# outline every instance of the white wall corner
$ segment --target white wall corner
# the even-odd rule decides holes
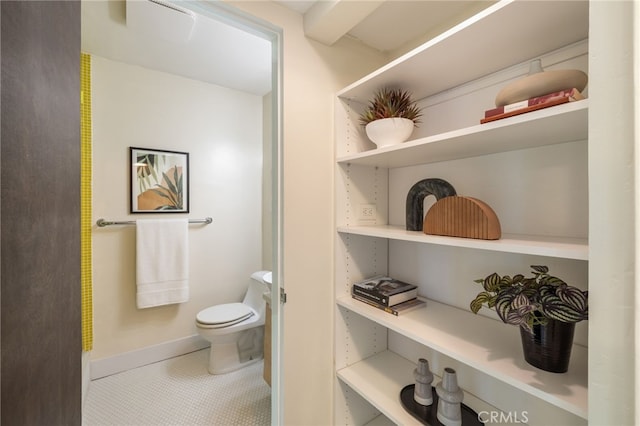
[[[312,39],[327,45],[332,45],[351,30],[355,26],[385,2],[384,0],[370,1],[333,0],[331,1],[320,1],[315,3],[304,15],[304,31],[306,36]]]

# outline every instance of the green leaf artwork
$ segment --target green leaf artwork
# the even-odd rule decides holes
[[[131,213],[142,212],[188,212],[188,153],[183,153],[170,151],[150,150],[138,148],[131,148],[132,171],[131,196]]]

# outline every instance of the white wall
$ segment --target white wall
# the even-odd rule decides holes
[[[135,264],[135,226],[94,227],[93,235],[94,287],[94,348],[91,355],[93,361],[197,334],[194,322],[196,313],[207,306],[242,300],[251,273],[262,268],[262,97],[92,56],[93,144],[93,219],[122,220],[165,217],[213,218],[213,225],[190,225],[190,300],[186,303],[140,310],[136,309]],[[190,213],[165,215],[129,214],[129,150],[130,146],[190,152]]]
[[[589,195],[590,222],[589,227],[589,276],[591,281],[589,297],[590,320],[589,333],[589,424],[594,425],[638,425],[640,420],[639,403],[640,369],[638,351],[638,299],[640,284],[638,280],[638,222],[634,221],[638,213],[638,166],[637,159],[639,143],[638,127],[639,123],[638,67],[640,39],[638,13],[640,2],[635,1],[591,1],[590,6],[590,36],[589,67],[590,71],[589,138],[589,184],[592,189]]]

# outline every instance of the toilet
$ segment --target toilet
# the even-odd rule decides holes
[[[252,274],[247,291],[242,302],[216,305],[202,310],[196,315],[196,324],[198,332],[202,337],[211,343],[208,371],[212,374],[222,374],[239,369],[263,359],[264,330],[266,303],[263,297],[264,293],[268,292],[268,288],[264,278],[272,276],[270,271],[259,271]]]

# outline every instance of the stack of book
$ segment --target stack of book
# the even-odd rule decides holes
[[[412,284],[400,281],[387,276],[380,275],[357,282],[352,285],[352,297],[357,300],[361,301],[396,316],[424,306],[425,302],[417,298],[417,286]]]
[[[485,111],[484,118],[480,120],[481,124],[526,113],[561,104],[584,99],[584,96],[575,88],[570,88],[544,95],[532,98],[500,107],[490,109]]]

